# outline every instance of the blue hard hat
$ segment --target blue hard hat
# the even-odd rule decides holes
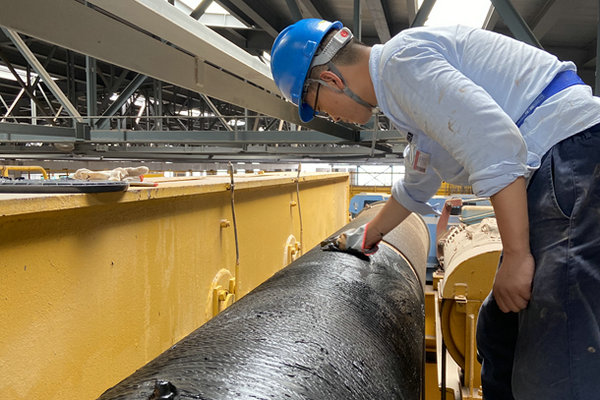
[[[343,29],[343,24],[338,21],[332,22],[320,19],[303,19],[285,28],[276,38],[271,51],[271,71],[275,82],[284,96],[298,106],[299,116],[304,123],[313,119],[314,111],[312,107],[303,101],[305,81],[313,58],[321,42],[326,34],[333,29]]]

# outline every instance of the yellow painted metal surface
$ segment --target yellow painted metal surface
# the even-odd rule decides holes
[[[432,285],[426,285],[424,293],[425,293],[425,345],[426,351],[430,351],[435,352],[435,340],[436,334],[435,313],[435,309],[436,293],[433,289]]]
[[[466,186],[454,185],[446,182],[442,182],[442,183],[436,194],[440,196],[448,196],[456,194],[472,194],[472,186]]]
[[[286,264],[291,258],[290,251],[302,252],[347,223],[348,176],[344,174],[303,174],[300,178],[300,201],[303,223],[303,243],[299,243],[300,231],[296,193],[295,174],[236,175],[235,206],[240,258],[239,273],[235,276],[235,246],[228,176],[213,176],[176,182],[163,179],[157,188],[132,188],[122,193],[47,195],[0,195],[0,374],[0,390],[5,398],[52,399],[87,399],[96,397],[208,320],[213,314],[250,291]]]
[[[351,186],[350,187],[350,193],[349,191],[350,198],[354,196],[355,195],[367,192],[370,193],[379,193],[390,194],[391,192],[391,187],[389,186],[357,186],[353,185]]]
[[[458,194],[473,194],[471,186],[463,186],[453,185],[446,182],[442,182],[442,183],[435,196],[448,196]],[[376,193],[380,193],[391,194],[391,186],[365,186],[351,185],[349,193],[349,199],[358,194],[365,192]]]

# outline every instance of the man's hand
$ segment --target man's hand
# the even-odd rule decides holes
[[[529,239],[529,226],[527,208],[527,202],[526,183],[524,177],[520,177],[491,197],[503,245],[503,257],[501,265],[496,274],[493,289],[493,295],[500,309],[504,312],[518,312],[526,307],[530,299],[535,268],[535,262],[530,250]]]
[[[344,251],[353,250],[369,256],[375,253],[378,249],[378,244],[382,238],[381,234],[373,229],[369,229],[369,223],[365,224],[358,228],[345,231],[336,238],[336,244],[339,249]]]
[[[356,252],[367,255],[371,255],[378,250],[378,244],[385,235],[403,221],[411,212],[399,203],[391,196],[384,206],[370,222],[358,228],[343,232],[339,237],[326,241],[321,244],[324,247],[329,245],[339,250]]]
[[[533,256],[529,253],[523,254],[518,254],[504,253],[501,265],[496,274],[493,286],[493,295],[500,309],[504,312],[518,312],[526,307],[530,299],[535,268],[535,264]]]

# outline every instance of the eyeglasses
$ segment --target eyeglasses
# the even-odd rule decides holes
[[[319,115],[319,112],[317,111],[317,107],[319,92],[321,86],[321,82],[317,82],[317,86],[313,108],[313,116]]]

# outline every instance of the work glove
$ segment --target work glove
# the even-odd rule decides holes
[[[368,223],[357,228],[345,231],[338,236],[321,243],[321,247],[327,247],[331,250],[337,250],[369,256],[375,253],[378,249],[379,240],[369,248],[365,248],[365,245],[369,223]]]
[[[74,179],[87,180],[98,180],[121,181],[142,181],[142,175],[149,172],[149,168],[145,166],[141,166],[139,167],[127,167],[125,168],[119,167],[112,170],[100,171],[93,171],[83,168],[76,171],[73,176]]]

